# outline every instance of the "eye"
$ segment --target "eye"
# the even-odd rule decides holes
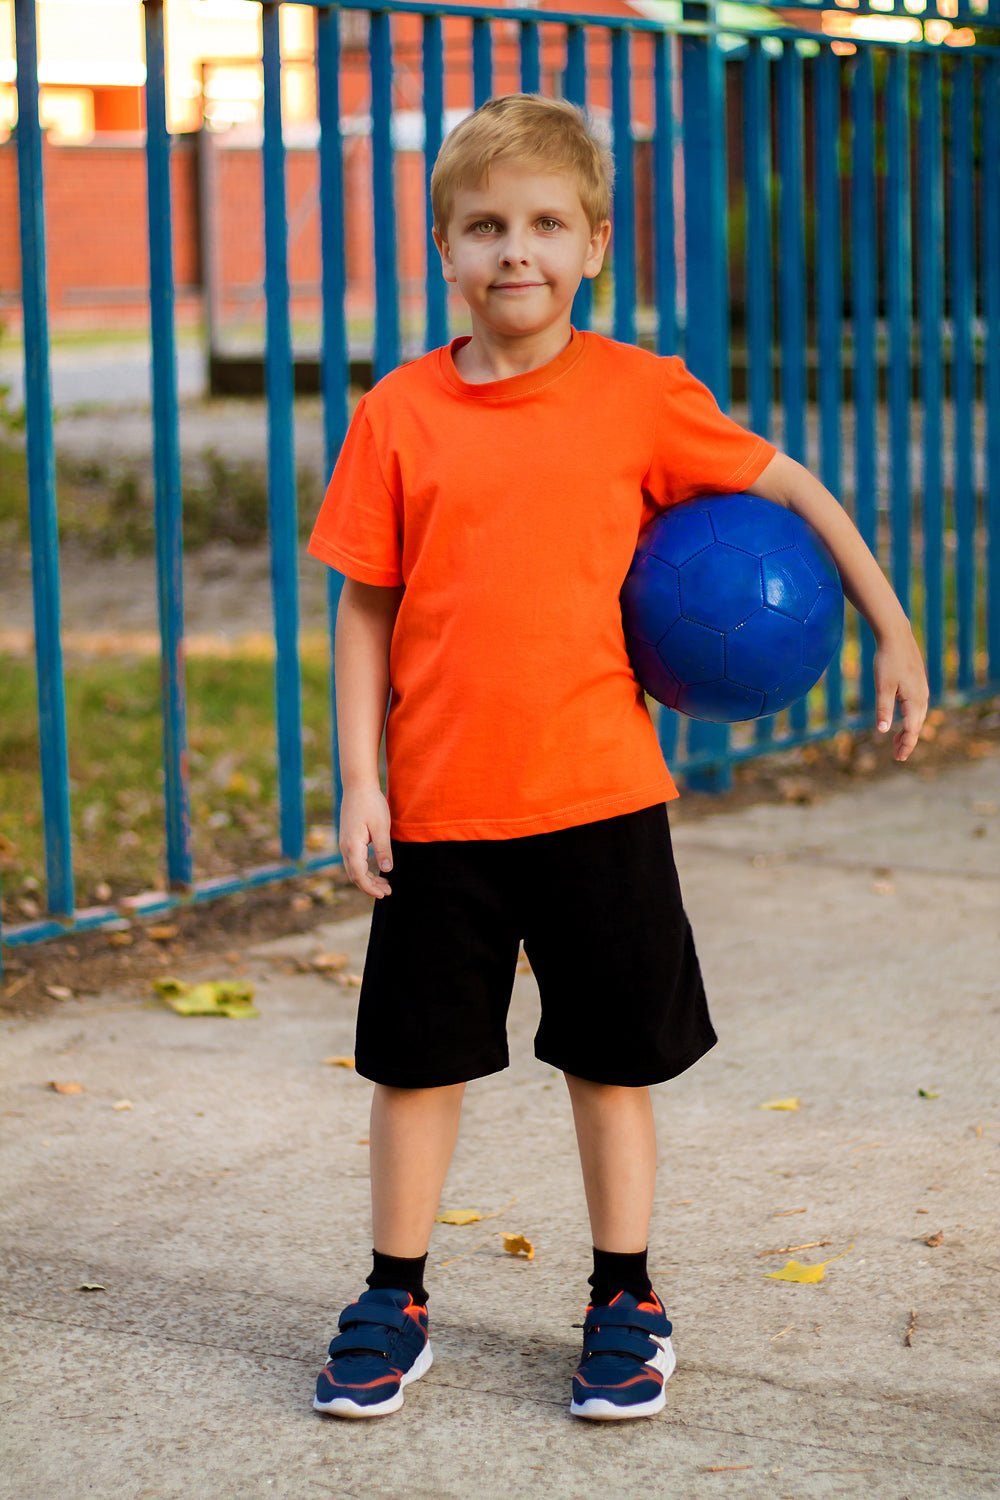
[[[474,234],[490,234],[496,232],[498,226],[496,221],[486,219],[477,221],[470,226],[471,230]]]
[[[539,220],[539,227],[544,231],[548,232],[561,228],[560,223],[556,218],[546,217]]]

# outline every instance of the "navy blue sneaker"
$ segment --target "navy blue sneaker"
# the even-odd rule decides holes
[[[654,1292],[641,1304],[631,1293],[621,1292],[609,1306],[588,1307],[584,1326],[583,1357],[573,1380],[571,1414],[591,1420],[621,1420],[653,1415],[665,1405],[664,1385],[677,1363],[670,1341],[672,1326]]]
[[[366,1418],[390,1414],[403,1406],[403,1387],[425,1374],[432,1364],[432,1352],[428,1337],[427,1309],[414,1303],[410,1294],[401,1290],[370,1289],[340,1314],[338,1335],[329,1346],[330,1360],[319,1375],[313,1405],[317,1411],[348,1418]]]

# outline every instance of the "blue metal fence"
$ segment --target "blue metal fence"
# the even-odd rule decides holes
[[[609,313],[587,283],[575,306],[576,321],[684,358],[724,405],[812,467],[845,502],[916,620],[936,701],[965,701],[1000,691],[1000,0],[960,1],[953,26],[978,28],[974,48],[878,41],[823,32],[823,3],[799,0],[815,29],[761,28],[759,10],[720,26],[715,0],[684,0],[667,20],[398,0],[375,9],[359,0],[294,0],[315,10],[322,287],[322,385],[327,465],[332,467],[347,427],[349,373],[343,178],[341,12],[367,11],[372,205],[375,255],[374,372],[381,376],[403,357],[393,125],[398,96],[398,29],[419,28],[425,174],[429,175],[449,110],[513,86],[559,92],[589,108],[611,137],[617,173]],[[270,529],[275,622],[280,863],[221,881],[195,881],[188,806],[182,583],[181,491],[164,54],[164,0],[144,0],[157,588],[161,631],[165,889],[139,908],[151,912],[336,862],[305,857],[291,334],[278,4],[262,0],[264,230]],[[19,179],[29,488],[48,918],[4,932],[9,945],[114,922],[115,910],[75,908],[59,611],[59,571],[48,350],[42,164],[34,0],[15,0]],[[812,695],[785,715],[733,730],[661,716],[661,738],[673,767],[698,786],[724,787],[734,762],[869,722],[873,641],[862,625]],[[426,219],[425,346],[449,337],[449,308]],[[851,6],[850,14],[914,18],[913,0]],[[929,0],[920,21],[940,20],[953,0]],[[330,619],[335,615],[340,580],[330,576]],[[461,57],[444,45],[460,29]]]

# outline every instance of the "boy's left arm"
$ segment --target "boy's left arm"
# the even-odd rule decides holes
[[[917,743],[928,707],[928,686],[923,660],[906,615],[882,570],[847,513],[831,493],[806,468],[779,451],[747,491],[784,505],[805,519],[824,540],[836,562],[846,597],[863,615],[875,635],[877,650],[875,659],[876,721],[880,734],[890,730],[896,700],[900,705],[903,724],[894,741],[895,759],[905,761]]]

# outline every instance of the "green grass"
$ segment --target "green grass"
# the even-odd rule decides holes
[[[158,661],[153,657],[69,658],[66,669],[66,703],[74,861],[78,905],[94,902],[98,888],[107,884],[115,898],[164,884],[164,851]],[[187,664],[188,732],[192,829],[196,878],[204,878],[278,857],[273,662],[241,655],[226,659],[193,657]],[[44,884],[45,868],[34,667],[28,658],[0,657],[0,867],[7,920],[21,919],[17,901]],[[303,652],[303,705],[307,823],[320,830],[331,825],[329,669],[324,650]]]

